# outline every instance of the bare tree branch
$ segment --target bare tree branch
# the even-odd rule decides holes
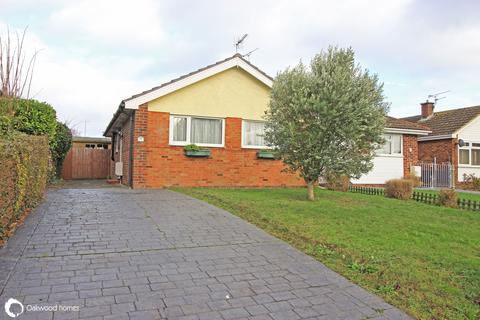
[[[36,60],[39,50],[35,51],[29,60],[28,66],[25,71],[26,54],[24,46],[25,38],[28,27],[24,29],[21,35],[16,31],[15,34],[16,43],[12,45],[12,41],[9,28],[7,27],[6,39],[1,37],[0,38],[0,96],[6,96],[20,98],[26,93],[26,98],[29,98],[32,84]]]

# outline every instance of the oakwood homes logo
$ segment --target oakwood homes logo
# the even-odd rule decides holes
[[[13,298],[10,298],[5,304],[5,311],[9,317],[14,318],[18,317],[20,315],[24,312],[24,308],[23,304],[19,301]],[[20,311],[16,310],[17,312],[12,311],[12,309],[18,309],[18,306],[20,307]],[[17,306],[16,308],[11,308],[15,306]]]
[[[78,312],[80,308],[79,306],[61,305],[56,304],[56,305],[24,305],[19,301],[11,297],[5,304],[4,308],[6,313],[9,317],[14,318],[18,317],[26,311],[27,313],[34,312]]]

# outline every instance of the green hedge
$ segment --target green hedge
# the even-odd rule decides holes
[[[47,137],[43,136],[33,136],[20,133],[13,133],[6,136],[0,137],[0,239],[4,239],[19,217],[27,209],[32,208],[41,200],[47,184],[50,162],[50,149]]]
[[[0,97],[0,136],[8,136],[17,132],[21,132],[29,135],[44,136],[48,137],[52,159],[57,178],[60,174],[64,159],[72,144],[72,135],[70,130],[66,124],[57,121],[55,109],[47,103],[31,99],[25,99]]]

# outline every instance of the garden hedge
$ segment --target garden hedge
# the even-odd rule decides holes
[[[36,136],[19,133],[1,136],[0,139],[0,240],[4,240],[15,227],[17,221],[22,215],[27,210],[34,207],[41,199],[45,190],[48,178],[50,163],[50,150],[48,138],[45,136]]]
[[[53,164],[52,169],[55,169],[56,177],[60,176],[64,158],[72,145],[72,135],[71,131],[66,124],[57,121],[55,109],[47,103],[31,99],[0,97],[0,136],[7,135],[17,132],[21,132],[29,135],[44,136],[48,137]],[[54,172],[51,172],[52,179]]]

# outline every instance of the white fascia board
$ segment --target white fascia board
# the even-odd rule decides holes
[[[407,129],[391,128],[385,128],[384,131],[390,133],[410,134],[417,135],[427,136],[432,131],[422,130]]]
[[[453,134],[449,134],[445,135],[429,136],[427,136],[418,138],[419,141],[426,141],[437,140],[450,139],[455,138],[455,135]]]
[[[163,96],[197,82],[233,67],[239,67],[241,68],[266,85],[271,88],[273,83],[273,81],[269,78],[238,57],[236,57],[229,60],[184,78],[147,93],[141,95],[130,100],[125,101],[125,108],[130,109],[138,109],[138,106]]]

